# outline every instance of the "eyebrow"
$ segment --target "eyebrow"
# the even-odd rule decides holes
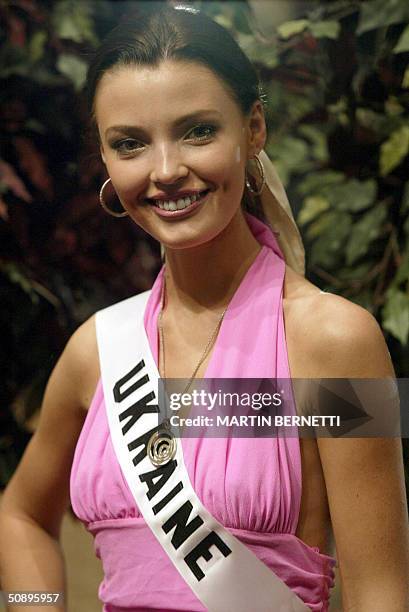
[[[213,115],[217,115],[218,117],[222,117],[222,114],[218,111],[214,109],[204,109],[190,113],[179,118],[174,122],[174,127],[180,127],[189,122],[202,119],[206,116]],[[136,134],[145,134],[145,130],[141,127],[136,125],[116,125],[108,128],[105,132],[105,137],[109,136],[111,132],[133,133]]]

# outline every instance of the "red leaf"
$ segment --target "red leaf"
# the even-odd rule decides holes
[[[13,46],[24,47],[26,42],[26,24],[16,16],[11,16],[8,22],[8,29],[9,27],[8,36],[9,40]]]
[[[0,159],[0,178],[1,182],[5,184],[17,197],[27,202],[31,202],[32,198],[26,189],[25,185],[15,172],[11,165]]]
[[[32,141],[25,137],[18,136],[14,139],[14,143],[16,150],[19,155],[19,163],[22,170],[27,173],[32,183],[49,199],[51,199],[53,195],[53,187],[52,178],[48,171],[44,155],[37,149]]]
[[[0,195],[0,218],[1,218],[6,221],[8,221],[9,218],[8,213],[8,209],[6,204]]]

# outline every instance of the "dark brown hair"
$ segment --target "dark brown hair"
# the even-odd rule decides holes
[[[138,3],[138,9],[131,14],[126,15],[115,28],[110,31],[97,50],[88,69],[87,82],[87,102],[92,121],[95,128],[94,101],[98,84],[105,72],[116,67],[131,66],[157,66],[165,59],[176,59],[201,63],[210,69],[221,78],[245,115],[249,113],[254,102],[261,99],[261,89],[257,72],[250,61],[234,39],[226,29],[198,10],[187,6],[174,7],[160,2]],[[260,217],[260,212],[256,207],[253,211],[254,203],[245,190],[244,202],[246,209]]]
[[[106,71],[116,66],[139,65],[157,66],[164,59],[178,59],[202,63],[216,73],[227,85],[236,99],[244,114],[249,112],[253,103],[260,98],[260,89],[258,76],[253,65],[227,30],[204,14],[190,7],[174,7],[155,2],[147,3],[142,3],[136,12],[123,18],[119,24],[109,32],[96,52],[88,69],[87,84],[87,96],[89,111],[93,112],[94,99],[98,83]]]

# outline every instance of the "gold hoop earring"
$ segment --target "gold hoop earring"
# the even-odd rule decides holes
[[[262,192],[265,185],[266,180],[265,177],[265,173],[263,165],[257,154],[252,159],[256,160],[256,164],[258,168],[259,173],[261,177],[261,185],[257,190],[253,189],[250,183],[247,170],[246,171],[246,176],[245,183],[249,191],[254,195],[260,195]]]
[[[119,218],[122,217],[128,216],[129,213],[127,211],[121,212],[117,212],[110,209],[107,205],[104,199],[104,193],[103,193],[105,188],[111,180],[111,178],[108,178],[103,184],[100,190],[99,195],[99,200],[102,207],[106,212],[112,216]]]

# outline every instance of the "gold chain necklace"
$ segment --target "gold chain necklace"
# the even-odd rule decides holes
[[[212,333],[203,353],[197,364],[183,393],[186,393],[190,387],[199,368],[205,359],[208,353],[217,334],[219,328],[222,322],[226,312],[228,308],[228,305],[222,313],[214,330]],[[163,378],[166,379],[165,366],[165,346],[163,328],[162,319],[164,303],[165,281],[165,277],[163,281],[161,303],[161,309],[159,314],[158,323],[159,328],[160,332],[160,341],[162,349],[162,364]]]

